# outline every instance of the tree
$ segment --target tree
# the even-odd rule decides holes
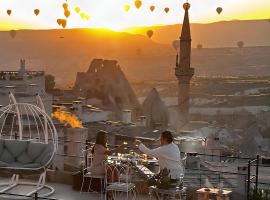
[[[47,74],[49,75],[45,75],[45,89],[46,91],[50,91],[54,89],[56,83],[55,82],[55,77],[53,75]]]

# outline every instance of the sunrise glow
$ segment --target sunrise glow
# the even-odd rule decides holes
[[[181,23],[183,14],[182,4],[184,0],[142,0],[142,4],[139,9],[135,7],[133,0],[94,0],[90,1],[80,0],[67,1],[59,0],[29,0],[25,1],[17,0],[2,0],[0,7],[0,30],[21,29],[50,29],[61,28],[57,23],[57,19],[61,18],[67,20],[66,28],[108,28],[114,30],[122,30],[129,27],[140,26],[163,25]],[[191,5],[190,18],[192,22],[201,23],[208,23],[218,21],[240,19],[238,20],[266,19],[270,18],[269,10],[270,10],[270,0],[228,0],[224,1],[200,0],[190,0]],[[64,15],[64,10],[62,6],[64,2],[68,3],[68,7],[70,15],[67,19]],[[223,12],[219,15],[215,12],[218,6],[223,7]],[[81,18],[81,13],[85,13],[89,16],[88,20]],[[37,17],[33,11],[38,8],[41,11]],[[167,14],[163,9],[167,7],[171,10]],[[125,5],[129,5],[130,9],[127,11],[124,9]],[[13,13],[9,16],[6,11],[10,9]],[[150,6],[155,6],[154,11],[150,11]],[[74,11],[76,7],[80,8],[79,12]]]

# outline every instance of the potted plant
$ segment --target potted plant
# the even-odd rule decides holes
[[[270,200],[269,195],[269,189],[258,189],[257,192],[254,188],[250,193],[250,197],[249,200]]]

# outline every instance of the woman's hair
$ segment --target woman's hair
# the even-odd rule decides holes
[[[107,146],[107,140],[106,142],[105,138],[107,134],[107,132],[102,130],[101,130],[99,131],[98,131],[96,136],[96,140],[95,144],[97,144],[102,145],[105,149]],[[95,145],[92,149],[92,154],[94,153]]]
[[[102,130],[98,131],[98,132],[96,136],[96,140],[95,144],[99,144],[105,147],[106,147],[107,143],[106,145],[107,140],[106,142],[105,138],[107,134],[107,132]]]
[[[171,132],[169,131],[165,131],[161,133],[161,136],[164,140],[165,138],[168,143],[172,143],[173,141],[173,137]]]

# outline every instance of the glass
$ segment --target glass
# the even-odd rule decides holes
[[[126,145],[128,144],[125,140],[123,143],[123,145]],[[125,146],[124,150],[125,149],[126,151],[127,147],[128,146]]]
[[[179,179],[179,187],[180,189],[183,188],[184,182],[184,175],[185,174],[181,173]]]
[[[148,159],[147,154],[142,154],[144,162],[145,161],[149,160]]]
[[[117,153],[117,160],[121,160],[121,153]]]

